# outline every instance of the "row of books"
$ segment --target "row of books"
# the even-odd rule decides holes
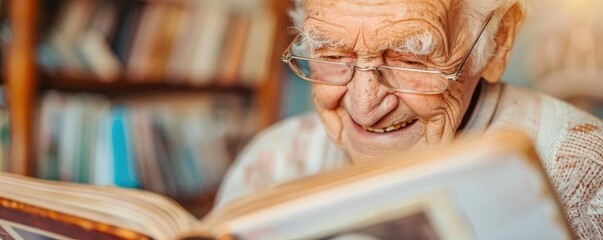
[[[216,190],[221,179],[233,156],[243,143],[240,141],[246,133],[245,121],[247,113],[245,103],[241,97],[231,96],[186,96],[177,101],[175,96],[169,96],[169,103],[160,96],[153,96],[153,99],[109,100],[103,96],[86,94],[67,95],[54,92],[49,92],[43,96],[39,124],[37,167],[37,177],[54,180],[145,189],[180,199],[185,199]]]
[[[121,79],[138,82],[152,82],[165,81],[176,84],[202,85],[216,82],[222,85],[240,85],[255,86],[265,78],[272,49],[276,20],[269,6],[261,0],[254,1],[240,0],[222,1],[216,0],[194,1],[100,1],[65,0],[57,2],[49,0],[56,10],[48,12],[46,17],[49,30],[39,48],[39,62],[49,72],[65,75],[86,76],[92,75],[100,81],[114,81]]]

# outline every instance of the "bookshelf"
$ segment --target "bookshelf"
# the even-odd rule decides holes
[[[42,95],[50,91],[56,91],[68,93],[90,93],[106,95],[110,98],[115,97],[126,98],[130,96],[160,94],[236,95],[249,100],[254,117],[255,131],[270,125],[278,119],[280,106],[281,74],[280,52],[286,47],[288,39],[285,29],[289,23],[285,13],[290,1],[274,0],[265,0],[266,10],[272,14],[274,21],[270,48],[266,72],[261,75],[263,79],[256,84],[241,84],[235,75],[229,74],[223,75],[219,74],[204,80],[202,84],[186,82],[175,77],[153,77],[141,80],[123,73],[107,82],[95,75],[77,74],[49,74],[39,65],[37,49],[41,41],[39,24],[41,11],[45,11],[42,6],[46,0],[9,0],[8,5],[8,18],[11,24],[12,40],[4,62],[6,62],[4,75],[10,119],[10,146],[8,171],[22,175],[35,176],[37,169],[37,132],[39,127],[36,123],[40,117],[38,102],[43,101]],[[184,206],[198,216],[209,210],[212,206],[215,195],[215,189],[197,197],[179,200]],[[178,1],[161,0],[157,1],[137,0],[127,0],[139,3],[165,3],[173,4]]]

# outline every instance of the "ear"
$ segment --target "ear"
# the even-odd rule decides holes
[[[482,72],[482,76],[489,82],[494,83],[500,81],[508,61],[514,42],[516,34],[523,22],[524,18],[524,12],[519,4],[514,4],[503,16],[494,40],[496,45],[495,50],[484,70]]]

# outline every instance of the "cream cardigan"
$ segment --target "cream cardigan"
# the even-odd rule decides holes
[[[471,133],[483,133],[499,128],[517,128],[529,134],[546,169],[578,238],[583,239],[603,239],[603,121],[556,99],[537,93],[501,84],[484,84],[475,109],[462,134]],[[329,140],[315,112],[301,116],[288,119],[259,134],[245,149],[228,172],[218,194],[216,209],[236,197],[252,193],[260,189],[303,176],[347,165],[346,155]]]

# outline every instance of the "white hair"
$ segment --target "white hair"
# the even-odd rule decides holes
[[[413,54],[418,56],[431,54],[435,49],[434,43],[434,39],[433,34],[429,32],[424,31],[410,38],[408,38],[403,42],[396,45],[389,43],[388,49],[391,49],[398,52],[405,52]]]
[[[476,73],[483,69],[494,52],[495,48],[494,39],[498,30],[502,19],[507,10],[516,4],[524,11],[524,0],[461,0],[459,7],[464,24],[469,27],[470,33],[474,35],[472,39],[477,38],[485,19],[491,15],[492,17],[488,25],[476,45],[471,54],[472,61],[471,72]],[[294,8],[288,12],[294,23],[294,28],[301,32],[302,38],[302,43],[297,48],[314,49],[326,46],[342,46],[342,44],[323,37],[310,30],[303,30],[303,23],[305,11],[304,0],[294,0]],[[424,32],[396,46],[389,42],[388,47],[396,51],[407,52],[417,55],[426,55],[434,51],[433,41],[433,36],[428,32]]]

